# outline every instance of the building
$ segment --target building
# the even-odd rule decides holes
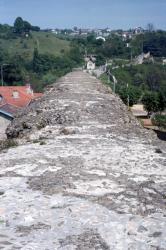
[[[13,119],[13,115],[9,113],[2,109],[0,109],[0,140],[5,139],[6,137],[5,133],[6,129],[10,123]]]
[[[87,65],[87,69],[90,70],[94,70],[95,68],[95,62],[94,62],[90,60],[91,61],[88,61]]]
[[[27,86],[1,86],[0,89],[0,107],[5,104],[10,104],[10,105],[18,108],[22,108],[28,106],[32,100],[33,100],[42,96],[42,93],[34,93],[30,85],[25,85]]]
[[[148,61],[152,63],[154,63],[154,59],[153,56],[151,56],[150,52],[146,53],[143,53],[139,55],[139,56],[134,59],[133,64],[136,65],[143,64],[143,63]]]
[[[96,66],[95,61],[96,63],[96,57],[92,55],[87,56],[89,55],[87,55],[85,58],[86,68],[88,70],[95,70]]]
[[[136,27],[134,30],[134,34],[137,35],[144,33],[144,29],[141,27]]]
[[[7,127],[11,121],[14,117],[14,116],[17,112],[19,110],[22,108],[27,107],[31,102],[31,101],[40,97],[44,94],[40,93],[34,93],[30,85],[25,85],[27,86],[1,86],[0,89],[0,139],[2,139],[5,135],[5,131]]]
[[[104,43],[106,41],[105,37],[101,36],[96,37],[96,40],[102,40]]]
[[[166,65],[166,58],[163,58],[162,60],[162,64],[165,65]]]

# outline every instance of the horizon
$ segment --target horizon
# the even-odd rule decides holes
[[[0,23],[5,24],[13,25],[15,19],[19,16],[31,23],[33,25],[40,26],[41,29],[54,28],[64,29],[65,28],[70,29],[76,26],[80,28],[101,29],[108,27],[112,30],[122,29],[127,30],[131,28],[140,27],[145,29],[148,23],[153,23],[155,28],[158,29],[166,30],[165,14],[166,10],[166,0],[160,0],[141,0],[134,2],[131,0],[106,0],[101,3],[99,0],[93,0],[93,3],[86,0],[79,0],[79,5],[77,0],[61,0],[61,2],[54,2],[54,0],[47,0],[47,3],[43,0],[30,1],[22,0],[16,0],[12,2],[9,0],[0,0]]]

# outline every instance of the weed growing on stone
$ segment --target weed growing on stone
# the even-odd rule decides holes
[[[18,144],[15,140],[11,139],[6,139],[8,140],[1,140],[0,143],[0,151],[6,149],[12,148],[18,146]]]

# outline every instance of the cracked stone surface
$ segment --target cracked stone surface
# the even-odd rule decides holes
[[[157,139],[154,134],[142,128],[138,122],[127,110],[119,98],[111,93],[110,89],[103,85],[95,78],[83,72],[72,72],[50,87],[42,98],[18,115],[7,131],[8,138],[18,138],[19,146],[0,152],[0,249],[9,250],[21,249],[26,250],[108,250],[166,250],[166,159],[165,144]]]

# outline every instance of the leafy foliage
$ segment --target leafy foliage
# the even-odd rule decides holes
[[[25,33],[28,33],[32,30],[33,31],[39,31],[40,29],[40,28],[36,26],[32,26],[29,22],[25,21],[20,17],[17,17],[14,23],[14,32],[19,35],[21,35]]]
[[[166,106],[166,104],[165,99],[161,93],[154,92],[150,92],[150,91],[145,93],[142,99],[142,103],[143,103],[145,108],[148,112],[149,113],[154,112],[163,111]]]
[[[142,64],[144,65],[131,66],[119,67],[112,70],[112,73],[116,78],[118,82],[116,88],[116,92],[121,98],[125,103],[131,105],[141,102],[144,104],[146,109],[149,113],[154,112],[162,112],[166,107],[166,73],[164,65],[152,64]],[[107,82],[107,78],[105,79],[102,77],[104,80],[104,82]],[[111,87],[113,87],[111,83]]]
[[[137,88],[136,87],[131,85],[132,86],[127,87],[123,86],[117,88],[117,93],[118,93],[120,97],[126,105],[129,104],[131,106],[137,103],[139,99],[141,96],[141,90]]]
[[[140,89],[141,89],[142,93],[144,93],[147,89],[147,91],[162,92],[162,93],[165,99],[166,97],[166,74],[165,67],[161,65],[155,64],[145,64],[141,65],[133,66],[120,67],[114,70],[113,73],[117,79],[118,81],[118,85],[122,86],[126,84],[127,83],[136,87]]]
[[[166,129],[166,115],[164,115],[156,114],[152,120],[153,124],[161,128]]]
[[[157,31],[155,32],[146,32],[145,34],[141,34],[135,37],[135,38],[132,42],[131,40],[131,45],[133,52],[133,54],[134,56],[140,54],[142,51],[142,49],[145,53],[150,52],[153,56],[158,57],[166,57],[166,45],[165,47],[166,41],[166,32],[164,31]]]
[[[146,92],[142,100],[142,104],[143,102],[145,109],[149,112],[147,113],[153,112],[157,112],[158,110],[158,100],[157,93],[150,92]]]
[[[4,83],[7,85],[23,85],[26,83],[31,83],[35,91],[42,91],[44,87],[48,84],[52,83],[59,77],[69,72],[74,67],[81,65],[83,61],[83,55],[81,50],[79,46],[74,45],[70,46],[69,42],[64,41],[57,38],[53,34],[49,33],[41,32],[33,32],[41,30],[38,26],[33,26],[28,22],[19,17],[15,20],[14,27],[6,25],[0,25],[0,64],[3,64],[3,71]]]

